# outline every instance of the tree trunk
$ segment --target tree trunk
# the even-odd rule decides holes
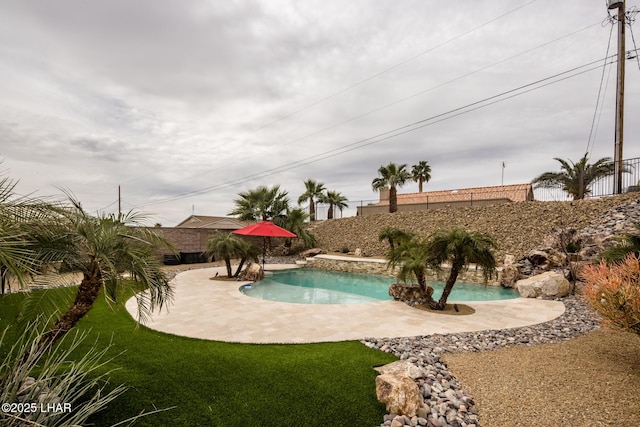
[[[457,279],[459,273],[462,267],[459,263],[454,262],[452,265],[450,274],[445,283],[445,286],[442,293],[437,305],[439,310],[445,310],[447,300],[450,294]]]
[[[4,265],[0,265],[0,270],[1,290],[1,294],[4,295],[5,293],[5,289],[7,281],[7,276],[8,268]]]
[[[309,201],[309,213],[310,221],[314,221],[316,220],[315,215],[315,204],[313,198],[310,198]]]
[[[334,214],[333,208],[333,204],[330,203],[329,206],[327,214],[327,219],[333,219],[333,212]]]
[[[233,277],[232,274],[231,261],[229,257],[225,257],[225,263],[227,272],[227,276],[228,278],[232,278]]]
[[[233,277],[238,277],[240,273],[245,262],[246,262],[246,258],[244,257],[242,257],[239,264],[238,268],[237,268],[235,273],[234,273]]]
[[[423,180],[420,178],[418,182],[419,186],[419,193],[422,193],[423,191]]]
[[[395,186],[391,186],[390,188],[389,195],[389,212],[394,214],[397,210],[397,190]]]
[[[38,351],[44,351],[52,347],[54,343],[60,339],[76,325],[78,321],[84,317],[91,309],[100,292],[102,285],[102,277],[100,268],[97,262],[92,262],[89,271],[85,272],[77,293],[73,304],[56,322],[53,327],[42,336],[38,345]]]

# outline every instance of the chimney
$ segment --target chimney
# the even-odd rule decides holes
[[[390,189],[388,188],[384,188],[379,191],[379,202],[387,202],[389,201],[389,197]]]

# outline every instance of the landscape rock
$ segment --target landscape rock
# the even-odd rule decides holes
[[[411,378],[405,375],[398,373],[388,373],[379,375],[376,379],[376,394],[379,401],[385,404],[388,412],[411,417],[416,416],[419,409],[424,402],[423,397],[415,381]]]
[[[320,248],[312,248],[304,251],[299,254],[303,258],[312,257],[317,255],[326,253],[326,251]]]
[[[396,300],[405,302],[411,304],[421,304],[427,301],[427,295],[420,285],[415,285],[395,283],[395,284],[390,285],[388,293],[392,297]]]
[[[424,373],[422,369],[411,363],[403,360],[399,360],[385,365],[374,368],[378,373],[383,374],[392,374],[402,376],[406,376],[415,379],[420,378]]]
[[[264,272],[260,264],[255,263],[251,263],[239,274],[239,280],[256,281],[262,280],[264,277]]]
[[[567,296],[571,291],[572,287],[569,281],[562,274],[551,271],[517,281],[516,287],[522,297],[529,298],[536,298],[540,297],[547,298],[555,298]]]

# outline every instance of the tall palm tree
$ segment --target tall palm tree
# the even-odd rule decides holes
[[[348,207],[347,203],[348,199],[340,193],[335,191],[329,191],[329,190],[320,196],[318,200],[322,203],[329,204],[327,215],[327,219],[334,219],[334,207],[338,209],[342,212],[344,208]]]
[[[496,273],[496,261],[493,251],[496,247],[495,241],[488,235],[477,232],[470,232],[458,227],[449,230],[439,230],[432,234],[427,241],[426,264],[436,270],[440,270],[443,263],[450,263],[451,269],[441,296],[437,303],[431,296],[433,290],[427,293],[429,301],[429,305],[432,309],[445,310],[447,300],[460,273],[471,263],[475,264],[483,269],[485,283]]]
[[[309,215],[310,221],[316,221],[315,204],[315,200],[323,195],[323,193],[325,190],[324,184],[316,181],[312,179],[308,179],[304,182],[305,188],[305,192],[299,196],[298,201],[298,205],[308,200],[309,204]]]
[[[234,215],[245,221],[258,220],[272,220],[284,214],[289,204],[289,200],[286,191],[281,191],[279,185],[274,185],[273,187],[259,186],[255,189],[239,193],[239,198],[234,201],[236,208],[228,214]]]
[[[167,240],[157,234],[151,229],[139,226],[147,218],[134,212],[126,214],[92,216],[87,214],[76,200],[71,199],[71,207],[58,210],[56,220],[48,225],[46,229],[39,229],[39,239],[40,251],[47,256],[38,258],[56,262],[71,271],[76,271],[82,274],[82,279],[72,304],[43,336],[40,342],[40,349],[48,348],[73,328],[91,309],[101,291],[109,301],[116,302],[123,289],[129,289],[134,292],[137,300],[139,317],[144,320],[156,307],[160,308],[172,299],[172,289],[160,267],[158,250],[163,247],[172,249]]]
[[[561,164],[561,172],[545,172],[531,181],[535,188],[559,188],[563,190],[573,197],[573,200],[581,200],[591,193],[590,187],[592,183],[602,178],[614,174],[614,164],[609,157],[602,158],[592,164],[589,164],[588,152],[576,163],[571,161],[558,158],[553,158]],[[628,173],[628,168],[623,171]]]
[[[431,178],[431,168],[427,161],[421,161],[417,164],[412,166],[411,175],[414,181],[418,182],[419,188],[419,193],[423,192],[423,183],[427,183]]]
[[[378,170],[379,177],[375,178],[372,182],[372,187],[374,191],[380,191],[388,187],[389,189],[389,212],[392,213],[397,212],[397,187],[402,187],[411,177],[410,173],[406,170],[407,164],[396,165],[393,161],[386,166],[381,166]]]

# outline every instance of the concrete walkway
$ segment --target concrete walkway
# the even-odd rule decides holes
[[[432,313],[412,308],[401,302],[390,301],[356,304],[298,304],[268,301],[246,296],[239,291],[239,287],[248,282],[209,280],[217,273],[226,275],[224,268],[207,268],[187,271],[179,274],[174,278],[175,299],[168,312],[154,313],[145,325],[152,329],[172,334],[203,339],[243,343],[302,343],[356,340],[367,337],[396,337],[511,328],[531,325],[548,321],[558,317],[565,311],[563,302],[521,298],[509,300],[465,303],[477,310],[473,315],[457,316]],[[137,309],[134,297],[126,303],[127,310],[137,319]],[[290,268],[294,266],[267,265],[266,269]]]

